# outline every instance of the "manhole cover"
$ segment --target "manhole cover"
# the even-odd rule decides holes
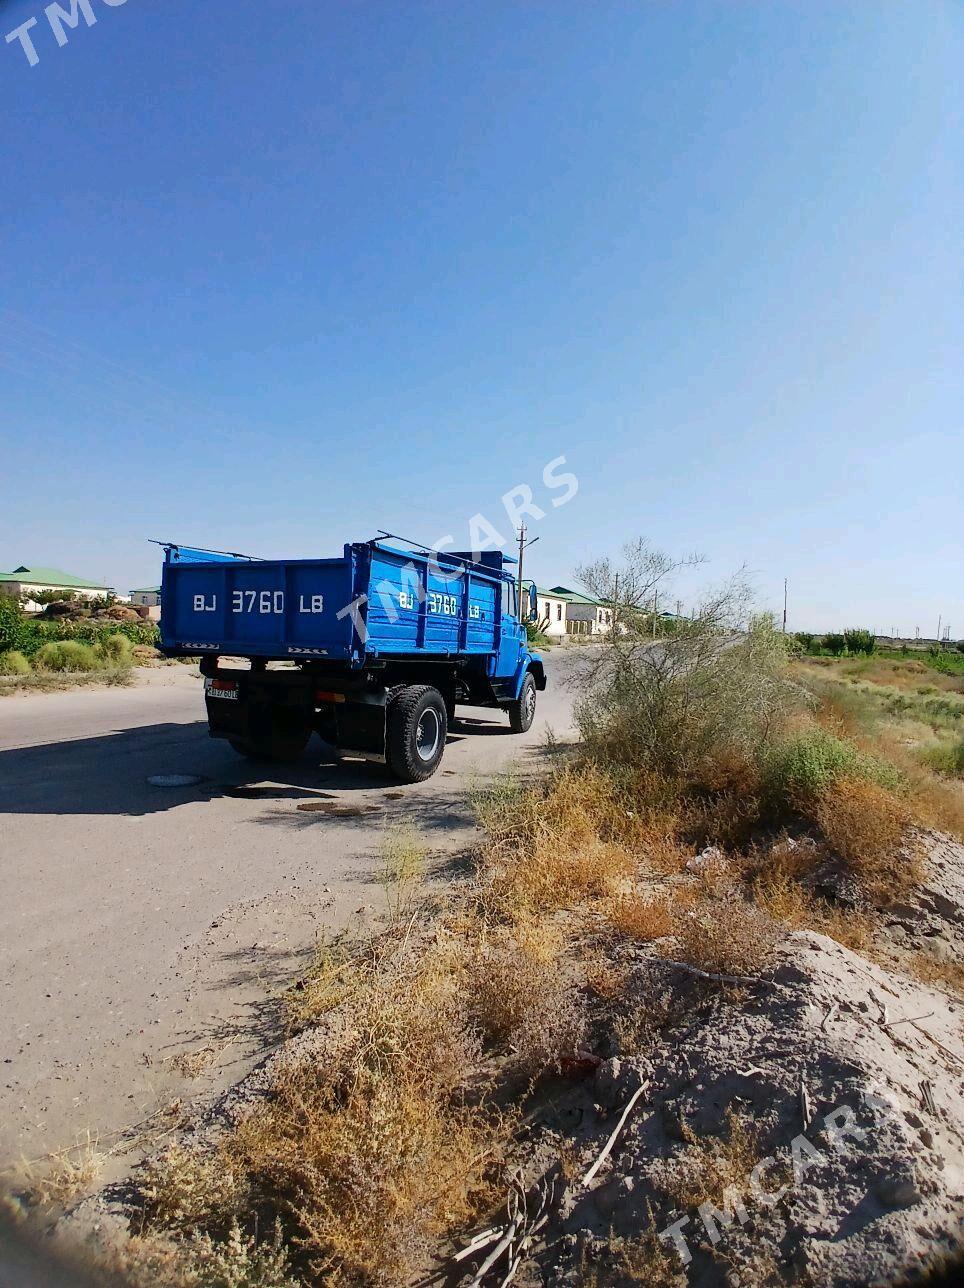
[[[159,774],[150,776],[146,779],[149,785],[165,788],[181,787],[194,785],[202,781],[201,776],[189,774]]]

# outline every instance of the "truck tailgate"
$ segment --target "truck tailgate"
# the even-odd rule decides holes
[[[163,573],[161,625],[163,647],[175,650],[283,658],[350,658],[353,646],[351,614],[343,611],[352,601],[353,562],[347,558],[316,560],[187,562],[166,564]]]

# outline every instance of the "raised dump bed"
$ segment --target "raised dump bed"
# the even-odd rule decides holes
[[[313,730],[335,746],[386,761],[400,778],[413,781],[430,776],[442,758],[447,730],[459,701],[507,709],[513,730],[523,732],[532,726],[537,691],[546,687],[542,658],[529,650],[508,558],[500,552],[456,553],[408,550],[376,540],[346,545],[339,559],[264,560],[167,544],[161,595],[161,650],[169,656],[201,655],[211,735],[228,739],[241,754],[286,759],[302,753]],[[250,670],[222,665],[220,658],[249,658]],[[283,669],[266,669],[268,661],[295,664]]]

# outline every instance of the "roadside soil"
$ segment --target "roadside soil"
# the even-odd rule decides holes
[[[384,909],[378,859],[385,836],[399,825],[418,827],[441,878],[476,834],[468,793],[515,762],[523,772],[539,764],[547,727],[565,738],[570,727],[570,697],[563,685],[565,661],[553,653],[546,662],[551,681],[529,735],[512,736],[503,713],[465,707],[451,732],[442,769],[426,783],[401,787],[379,766],[331,758],[317,739],[299,764],[266,769],[238,758],[225,742],[209,739],[198,672],[184,666],[138,669],[133,687],[7,697],[0,726],[0,987],[0,1162],[9,1177],[25,1160],[42,1169],[49,1154],[91,1139],[108,1158],[105,1177],[123,1174],[143,1150],[176,1129],[193,1097],[215,1095],[241,1078],[281,1039],[277,999],[311,954],[316,940],[351,924],[370,925]],[[172,788],[155,787],[147,779],[172,773],[197,780]]]

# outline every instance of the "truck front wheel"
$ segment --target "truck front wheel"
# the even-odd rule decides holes
[[[419,782],[429,778],[436,770],[443,756],[448,724],[445,702],[440,692],[432,686],[413,685],[404,687],[392,696],[387,710],[386,753],[388,765],[396,777],[405,782]]]
[[[513,733],[527,733],[533,724],[535,714],[537,694],[535,680],[531,672],[528,672],[524,678],[519,699],[508,704],[510,724]]]

